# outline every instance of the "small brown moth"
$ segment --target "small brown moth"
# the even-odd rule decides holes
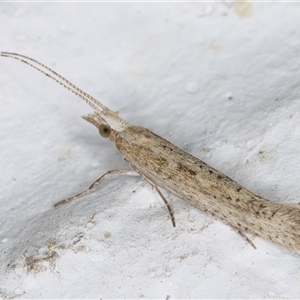
[[[253,193],[240,185],[227,176],[147,129],[129,124],[119,117],[118,113],[114,112],[45,65],[29,57],[15,53],[1,52],[0,56],[13,58],[29,65],[54,80],[85,101],[94,109],[94,113],[82,117],[98,128],[100,135],[111,140],[124,157],[125,160],[133,170],[115,170],[107,172],[91,185],[89,189],[75,196],[59,202],[54,205],[56,207],[79,198],[88,192],[98,187],[104,179],[106,175],[113,174],[139,175],[154,187],[169,209],[173,225],[175,226],[175,221],[173,211],[162,193],[160,187],[177,196],[187,201],[197,208],[217,218],[230,225],[240,233],[248,232],[279,244],[293,251],[300,253],[300,203],[286,204],[275,204]],[[245,238],[255,247],[249,239]]]

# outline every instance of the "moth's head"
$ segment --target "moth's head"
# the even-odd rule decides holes
[[[87,116],[83,116],[83,120],[84,119],[90,123],[97,127],[100,135],[105,138],[109,138],[110,140],[115,141],[117,137],[118,134],[124,130],[129,126],[129,124],[119,117],[117,113],[110,111],[109,110],[109,114],[100,114],[96,112],[93,113],[95,114],[88,114]]]

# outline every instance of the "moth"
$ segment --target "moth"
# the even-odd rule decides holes
[[[232,179],[154,133],[143,127],[131,125],[121,118],[118,113],[111,110],[50,68],[34,59],[20,54],[5,52],[1,52],[0,56],[16,59],[34,68],[55,81],[85,101],[95,112],[82,117],[97,128],[101,136],[112,141],[132,170],[113,170],[106,173],[97,180],[85,191],[77,195],[59,202],[54,205],[56,207],[78,199],[87,193],[97,188],[103,181],[107,175],[119,174],[128,175],[139,175],[155,189],[165,203],[170,213],[173,226],[175,226],[175,218],[171,207],[162,192],[161,188],[188,202],[203,212],[221,220],[235,229],[254,247],[253,243],[245,236],[244,231],[281,245],[290,250],[300,253],[300,203],[282,204],[274,203],[255,194],[240,185]]]

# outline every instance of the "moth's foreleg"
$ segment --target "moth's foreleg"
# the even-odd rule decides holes
[[[78,199],[92,191],[93,191],[102,183],[106,176],[111,175],[125,175],[138,176],[140,175],[133,170],[111,170],[107,172],[98,179],[86,190],[74,196],[58,202],[54,204],[54,207],[57,207],[67,203]]]

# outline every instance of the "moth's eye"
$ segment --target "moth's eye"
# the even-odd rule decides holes
[[[104,125],[100,125],[99,128],[99,132],[101,136],[106,138],[110,136],[111,130],[108,126]]]

